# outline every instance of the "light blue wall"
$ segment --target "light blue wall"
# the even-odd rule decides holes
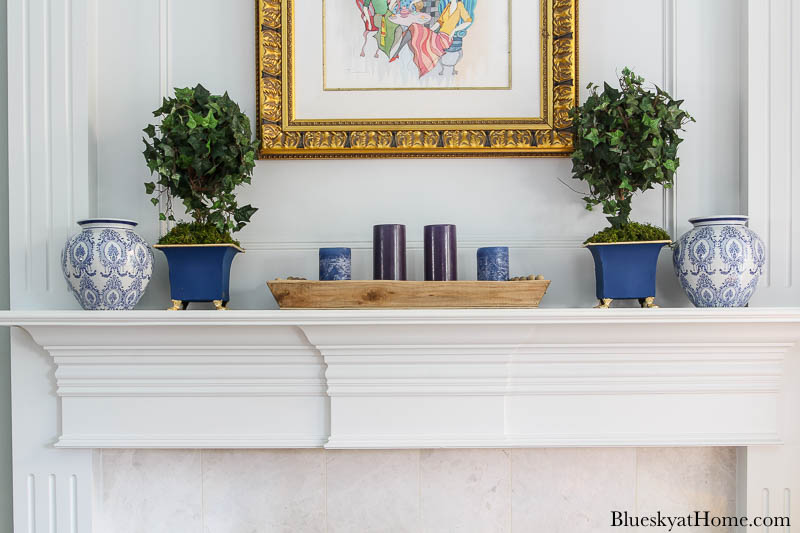
[[[8,246],[8,207],[7,108],[7,63],[6,0],[0,0],[0,40],[2,53],[0,53],[0,309],[9,309]],[[11,432],[9,334],[7,328],[0,328],[0,533],[12,533],[11,482]]]

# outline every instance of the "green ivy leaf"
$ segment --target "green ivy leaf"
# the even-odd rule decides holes
[[[611,146],[618,146],[620,143],[624,134],[625,133],[621,130],[616,130],[609,133],[610,141]]]
[[[589,140],[593,145],[595,147],[601,142],[599,132],[597,128],[592,128],[589,133],[585,135],[585,139]]]

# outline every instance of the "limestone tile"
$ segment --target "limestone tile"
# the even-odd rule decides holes
[[[511,455],[508,450],[496,449],[450,449],[446,450],[422,450],[420,457],[422,532],[499,533],[511,531]]]
[[[584,533],[610,530],[611,510],[634,511],[636,483],[635,449],[617,448],[553,448],[549,449],[512,449],[512,522],[514,531],[546,531],[550,533]]]
[[[204,533],[269,533],[324,532],[325,526],[324,450],[211,450],[203,452],[203,469],[202,484],[204,500]]]
[[[349,533],[353,532],[370,533],[417,533],[420,529],[419,473],[420,459],[420,450],[345,450],[326,452],[327,481],[327,521],[329,533]]]
[[[638,494],[637,515],[651,515],[658,511],[671,515],[686,515],[695,511],[709,511],[712,516],[734,516],[736,508],[736,448],[694,447],[690,448],[641,448],[637,450],[638,458]],[[685,529],[693,533],[700,532],[726,533],[727,527]]]
[[[101,450],[94,464],[102,470],[95,473],[96,502],[94,531],[101,533],[172,533],[178,531],[188,533],[200,533],[202,529],[201,455],[199,451],[185,450]]]

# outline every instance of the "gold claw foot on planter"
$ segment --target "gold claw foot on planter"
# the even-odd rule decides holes
[[[602,298],[604,299],[600,299],[600,301],[598,305],[593,308],[597,309],[609,309],[613,299],[609,298]]]
[[[218,310],[227,310],[227,302],[220,300],[214,300],[213,303],[217,311]]]
[[[175,311],[184,310],[185,308],[184,304],[181,300],[177,300],[173,299],[172,302],[172,307],[171,307],[166,310],[171,311]]]
[[[654,303],[655,297],[648,297],[643,299],[639,299],[639,302],[642,308],[649,308],[656,309],[660,307]]]

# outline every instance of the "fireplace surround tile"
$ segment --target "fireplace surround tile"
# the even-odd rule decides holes
[[[712,516],[736,516],[736,448],[696,447],[694,448],[638,448],[637,493],[637,512],[641,515],[648,515],[660,510],[664,513],[681,515],[696,511],[709,511]],[[692,532],[727,533],[726,528],[695,528]]]
[[[422,532],[431,533],[459,531],[464,532],[489,531],[499,533],[511,531],[511,451],[506,449],[435,449],[420,451]]]
[[[681,516],[700,509],[724,517],[735,512],[736,448],[551,448],[547,449],[326,450],[100,450],[95,452],[95,531],[101,533],[176,533],[347,532],[372,533],[457,531],[467,533],[518,531],[546,531],[550,533],[584,533],[607,530],[610,510],[627,510],[643,516],[660,511]]]
[[[357,531],[392,533],[415,533],[420,531],[420,450],[342,450],[326,452],[327,484],[327,520],[329,533],[351,533]]]
[[[513,531],[546,531],[550,533],[584,533],[605,531],[609,524],[611,510],[633,510],[635,506],[636,484],[636,448],[552,448],[548,449],[512,449],[513,494]]]
[[[313,533],[325,531],[325,501],[324,452],[318,449],[310,450],[208,450],[203,452],[203,478],[202,485],[204,504],[204,533],[292,533],[296,532]]]
[[[202,533],[201,454],[200,450],[98,450],[99,457],[95,463],[101,465],[101,472],[95,472],[95,484],[99,506],[96,510],[94,531],[98,533]]]

